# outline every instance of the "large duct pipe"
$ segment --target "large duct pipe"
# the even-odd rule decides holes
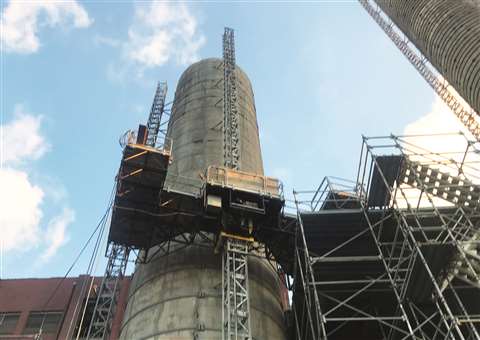
[[[222,286],[221,254],[214,254],[213,248],[198,242],[188,247],[174,252],[167,256],[157,257],[147,264],[137,266],[131,286],[120,339],[191,339],[220,340],[222,332]],[[223,165],[223,61],[219,59],[206,59],[192,65],[182,74],[177,87],[167,135],[173,139],[173,161],[168,171],[166,186],[170,189],[186,192],[198,191],[201,180],[200,176],[209,165]],[[253,257],[249,259],[249,284],[252,334],[254,339],[271,340],[285,340],[285,329],[281,299],[281,284],[276,273],[266,260]],[[252,88],[246,74],[237,68],[238,109],[240,116],[241,149],[240,170],[263,174],[263,169]]]
[[[406,35],[431,63],[470,105],[478,114],[480,111],[480,0],[375,0],[379,6]]]

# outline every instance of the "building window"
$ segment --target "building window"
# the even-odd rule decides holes
[[[13,334],[20,316],[20,313],[16,312],[12,313],[8,312],[10,313],[0,313],[0,335],[4,335]]]
[[[27,323],[23,331],[23,334],[38,334],[41,328],[42,330],[42,334],[53,334],[57,333],[60,323],[62,319],[62,312],[30,312],[29,317],[28,315]]]

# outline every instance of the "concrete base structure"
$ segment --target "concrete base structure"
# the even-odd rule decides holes
[[[58,278],[12,279],[0,279],[0,339],[6,340],[35,339],[42,327],[42,340],[53,340],[76,339],[86,302],[87,306],[80,333],[79,339],[85,339],[97,296],[96,292],[102,280],[102,277],[95,277],[93,283],[93,290],[87,299],[88,289],[92,283],[92,276],[82,275],[78,277]],[[113,340],[118,339],[121,324],[131,277],[125,277],[119,293],[115,316],[112,321],[112,331],[108,339]]]
[[[131,287],[120,339],[177,339],[220,340],[222,336],[222,285],[221,254],[214,254],[211,246],[196,244],[172,254],[154,259],[147,265],[138,265]],[[285,326],[280,297],[281,287],[275,271],[265,260],[252,256],[249,260],[249,282],[252,330],[253,339],[285,339]]]

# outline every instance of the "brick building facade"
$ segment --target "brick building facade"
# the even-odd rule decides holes
[[[86,335],[96,300],[96,293],[101,283],[102,277],[95,277],[93,281],[91,276],[82,275],[78,277],[61,278],[13,279],[0,280],[0,340],[12,339],[37,339],[41,328],[41,340],[75,339],[80,328],[80,339]],[[130,281],[130,277],[126,277],[121,286],[115,315],[113,321],[110,339],[117,339],[120,329],[127,298]],[[92,286],[90,297],[86,298],[90,286]],[[82,316],[86,303],[86,311],[82,322]]]

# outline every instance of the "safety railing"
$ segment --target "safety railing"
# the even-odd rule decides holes
[[[341,178],[330,176],[325,176],[316,190],[304,191],[295,191],[298,207],[304,211],[315,212],[320,210],[333,209],[345,209],[360,208],[360,200],[364,199],[365,195],[365,191],[357,182]]]
[[[239,171],[217,166],[208,166],[206,173],[206,182],[209,184],[218,186],[227,187],[260,194],[266,196],[281,198],[283,198],[283,185],[278,179],[257,174]]]
[[[146,147],[150,147],[167,155],[171,156],[172,152],[173,142],[172,138],[166,137],[163,140],[157,139],[154,146],[148,146],[143,143],[139,142],[138,137],[138,130],[127,130],[119,139],[119,143],[122,148],[128,145],[141,145]]]

